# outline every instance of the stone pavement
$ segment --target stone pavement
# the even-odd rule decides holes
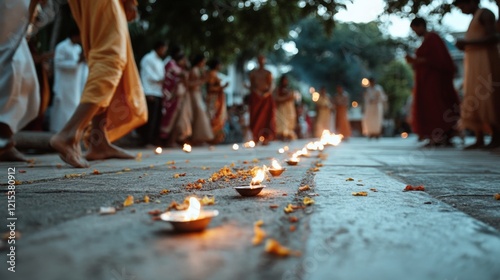
[[[242,198],[231,187],[248,183],[250,179],[208,182],[199,190],[187,190],[186,185],[199,179],[207,179],[225,165],[237,170],[270,163],[271,156],[282,161],[287,156],[276,152],[286,143],[275,142],[270,145],[232,151],[231,146],[195,147],[192,153],[169,149],[156,156],[152,150],[135,150],[142,155],[136,160],[95,162],[89,169],[73,169],[66,166],[53,154],[36,156],[34,165],[2,163],[2,192],[6,193],[8,167],[16,168],[16,227],[21,236],[16,239],[16,273],[8,272],[6,243],[2,244],[0,263],[0,279],[114,279],[119,280],[178,279],[488,279],[500,279],[500,200],[493,199],[493,194],[500,193],[499,156],[490,152],[453,149],[419,149],[415,139],[385,138],[378,141],[356,138],[349,142],[325,149],[326,159],[313,156],[303,159],[298,166],[288,166],[284,174],[266,181],[267,188],[257,197]],[[167,222],[153,221],[148,212],[155,209],[164,211],[173,200],[180,202],[188,195],[215,197],[216,204],[205,208],[217,209],[220,213],[203,233],[177,234]],[[253,223],[263,219],[265,233],[287,247],[302,252],[300,257],[278,257],[264,252],[264,244],[252,246]],[[316,204],[288,214],[282,210],[290,203],[300,205],[306,196],[313,198]],[[150,196],[151,203],[137,203],[124,209],[120,206],[129,194],[140,200],[146,195]],[[114,206],[121,209],[114,215],[99,215],[100,206]],[[426,192],[401,192],[407,184],[425,186]],[[0,204],[3,220],[7,222],[7,195]],[[303,140],[288,144],[292,150],[302,148],[307,142]],[[366,191],[368,196],[353,196],[352,192]],[[308,184],[312,190],[299,192],[298,188]],[[164,189],[170,190],[167,194],[159,194]]]

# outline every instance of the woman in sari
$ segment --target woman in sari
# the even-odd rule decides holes
[[[277,138],[280,140],[294,140],[298,137],[295,132],[296,122],[296,118],[297,118],[293,93],[288,86],[288,79],[284,74],[280,80],[277,88],[274,93],[273,97],[276,104],[276,128]]]
[[[166,146],[175,146],[175,143],[180,144],[193,134],[191,129],[192,113],[190,97],[187,93],[187,73],[186,71],[187,61],[184,54],[180,49],[176,48],[172,53],[172,59],[165,65],[165,80],[163,86],[163,93],[164,95],[162,113],[162,118],[160,128],[160,139],[164,142]]]
[[[192,124],[192,134],[191,139],[192,144],[200,144],[211,141],[214,137],[210,124],[203,98],[202,87],[206,82],[206,77],[204,69],[206,64],[206,58],[202,55],[196,55],[192,62],[192,68],[189,73],[188,85],[192,108],[193,115]]]
[[[326,130],[331,131],[332,119],[332,112],[333,106],[331,101],[326,91],[326,87],[321,87],[319,94],[319,98],[316,104],[316,118],[315,123],[314,136],[318,138],[322,136],[323,131]]]
[[[223,142],[225,138],[224,126],[228,116],[227,111],[226,104],[226,100],[224,90],[228,85],[228,82],[222,85],[218,73],[220,69],[221,65],[220,61],[216,59],[212,59],[208,64],[209,69],[207,81],[207,94],[206,98],[207,108],[210,119],[211,126],[214,137],[212,143],[217,144]]]

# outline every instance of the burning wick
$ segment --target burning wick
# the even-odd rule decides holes
[[[155,154],[160,155],[158,154],[162,154],[162,148],[161,147],[157,147],[155,150]]]
[[[239,149],[239,145],[237,144],[233,144],[232,149],[235,150],[235,151]]]
[[[187,153],[190,153],[192,149],[191,145],[187,144],[184,144],[183,147],[183,151]]]
[[[278,151],[278,153],[282,154],[286,151],[282,148],[280,148]]]
[[[299,157],[301,152],[299,152],[301,151],[297,152],[293,154],[291,159],[289,161],[295,162],[299,162],[300,161],[298,157]]]
[[[278,170],[282,169],[282,167],[278,162],[277,160],[273,159],[273,160],[271,164],[272,169]]]
[[[261,184],[261,183],[265,178],[265,174],[263,170],[261,169],[260,168],[257,172],[257,174],[252,179],[250,185],[252,186],[256,186]]]
[[[187,210],[186,209],[185,220],[187,221],[192,220],[196,220],[200,216],[201,208],[200,202],[194,197],[190,197],[189,200],[189,206]]]

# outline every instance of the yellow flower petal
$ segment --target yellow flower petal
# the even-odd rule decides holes
[[[129,195],[125,200],[123,203],[123,206],[126,207],[130,206],[134,204],[134,197],[131,195]]]
[[[312,198],[308,197],[305,197],[303,200],[303,204],[307,206],[314,204],[315,202]]]

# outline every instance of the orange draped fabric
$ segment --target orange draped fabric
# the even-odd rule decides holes
[[[116,140],[128,133],[135,128],[145,123],[147,119],[147,108],[144,94],[135,62],[130,39],[127,22],[122,1],[118,0],[100,1],[76,0],[68,0],[75,21],[80,29],[83,49],[88,62],[89,74],[82,96],[81,102],[94,104],[107,109],[107,123],[106,130],[110,141]]]
[[[265,137],[266,141],[270,141],[275,139],[275,104],[271,94],[261,96],[253,91],[250,96],[250,128],[253,135],[253,139],[255,142],[259,141],[260,136]]]

